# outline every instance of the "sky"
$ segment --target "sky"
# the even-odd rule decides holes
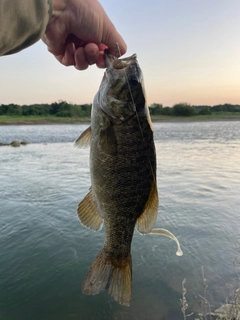
[[[195,105],[211,105],[228,103],[240,104],[240,0],[140,0],[136,1],[126,0],[119,1],[105,0],[99,0],[117,29],[129,47],[124,57],[137,53],[138,61],[143,72],[148,105],[159,102],[165,106],[172,106],[177,103],[184,102]],[[0,105],[14,103],[19,104],[50,103],[61,100],[78,104],[92,103],[94,96],[98,89],[105,70],[92,66],[84,71],[79,71],[72,67],[66,67],[60,64],[47,50],[45,45],[40,41],[19,53],[4,57],[0,57]]]

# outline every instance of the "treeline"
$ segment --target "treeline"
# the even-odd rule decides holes
[[[172,107],[168,107],[168,106],[165,107],[164,108],[162,104],[153,103],[149,108],[151,116],[152,115],[158,115],[179,116],[184,116],[205,115],[211,115],[212,113],[231,112],[231,113],[240,112],[240,105],[236,105],[228,104],[210,106],[204,105],[191,105],[187,103],[182,103],[176,104]]]
[[[44,104],[24,105],[20,106],[15,104],[4,105],[0,105],[0,115],[17,116],[47,116],[52,115],[50,116],[65,117],[89,117],[91,114],[91,110],[92,104],[75,105],[77,104],[70,104],[64,101],[56,102],[50,104]]]
[[[5,104],[0,105],[0,115],[15,116],[46,116],[69,117],[90,117],[92,105],[90,104],[76,105],[78,104],[71,104],[64,101],[56,102],[51,104],[47,104],[19,105],[13,104],[3,105]],[[162,104],[154,103],[149,108],[151,116],[152,115],[184,116],[187,117],[197,115],[210,115],[213,113],[229,112],[232,113],[240,112],[240,105],[236,105],[228,104],[209,106],[205,105],[199,105],[197,106],[186,103],[180,103],[176,104],[172,107],[165,106],[164,108]]]

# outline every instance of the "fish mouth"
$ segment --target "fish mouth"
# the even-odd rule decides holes
[[[120,59],[113,55],[106,49],[104,53],[105,53],[105,60],[107,68],[110,69],[112,68],[116,70],[120,70],[128,68],[131,65],[137,63],[137,55],[135,54],[129,57]]]

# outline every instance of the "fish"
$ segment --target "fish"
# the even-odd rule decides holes
[[[142,70],[139,65],[136,54],[129,57],[120,59],[105,51],[104,55],[107,68],[105,72],[98,91],[94,97],[91,114],[91,125],[80,136],[75,142],[75,146],[80,147],[90,146],[90,163],[91,185],[88,193],[83,200],[79,203],[77,211],[80,222],[86,227],[95,231],[100,230],[103,224],[105,228],[105,242],[91,266],[87,274],[82,287],[82,293],[89,295],[95,295],[105,290],[120,304],[126,306],[130,306],[132,291],[132,269],[131,244],[135,228],[142,234],[149,234],[153,229],[157,217],[159,201],[156,180],[156,154],[153,136],[153,129],[146,101]],[[171,237],[166,230],[160,229],[154,234],[163,234]]]

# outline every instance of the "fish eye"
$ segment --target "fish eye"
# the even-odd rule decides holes
[[[138,84],[138,80],[136,76],[131,76],[129,79],[130,84],[134,86],[136,86]]]

